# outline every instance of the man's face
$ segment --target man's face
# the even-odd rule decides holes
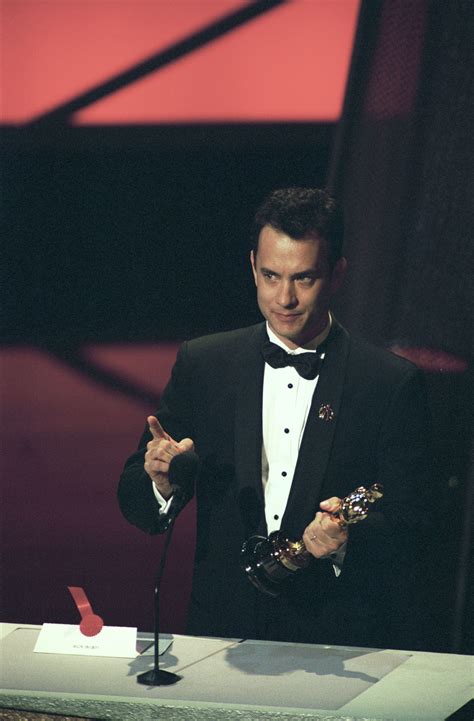
[[[251,261],[257,292],[257,299],[261,311],[274,333],[291,349],[305,345],[316,336],[323,331],[327,324],[330,300],[343,281],[346,262],[342,257],[331,272],[328,263],[326,242],[314,234],[297,241],[268,225],[263,227],[260,233],[257,254],[251,253]]]

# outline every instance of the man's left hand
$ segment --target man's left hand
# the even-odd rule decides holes
[[[304,532],[303,539],[306,549],[310,553],[316,558],[320,559],[328,557],[333,553],[338,551],[348,538],[348,532],[346,527],[340,525],[339,521],[331,514],[337,511],[340,505],[340,498],[333,497],[320,503],[321,511],[318,511],[314,519],[307,527]]]

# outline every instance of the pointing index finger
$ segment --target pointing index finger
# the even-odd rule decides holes
[[[172,440],[170,436],[165,432],[158,420],[155,416],[148,416],[147,420],[149,427],[149,429],[154,439],[158,440],[163,439],[168,440]]]

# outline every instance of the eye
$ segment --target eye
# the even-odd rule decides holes
[[[305,276],[300,276],[297,278],[298,282],[299,282],[305,285],[311,285],[314,281],[314,277],[311,275],[303,275]]]
[[[264,278],[271,280],[275,279],[276,277],[275,273],[272,272],[267,270],[262,270],[262,274]]]

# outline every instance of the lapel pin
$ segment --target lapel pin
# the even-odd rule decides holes
[[[327,422],[332,421],[335,416],[335,412],[329,404],[325,404],[320,406],[318,413],[318,418]]]

